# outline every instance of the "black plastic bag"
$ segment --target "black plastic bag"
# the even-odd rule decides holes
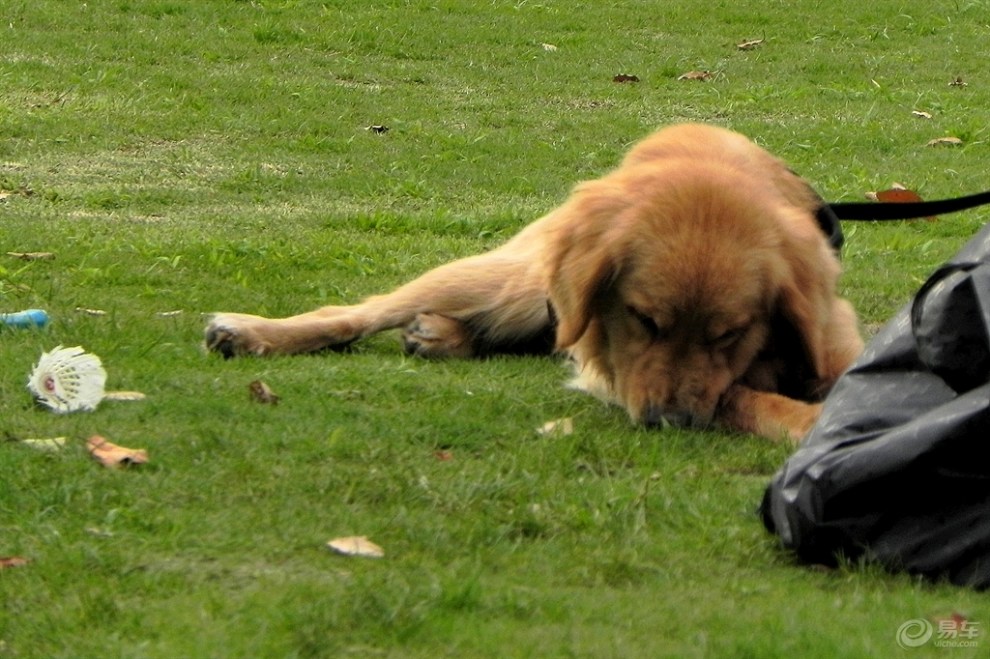
[[[847,373],[840,378],[826,400],[822,416],[801,445],[771,481],[761,508],[764,524],[804,561],[834,565],[838,555],[876,561],[888,568],[983,589],[990,587],[990,224],[926,282],[912,301],[880,331]]]

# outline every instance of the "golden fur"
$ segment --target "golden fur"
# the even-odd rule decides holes
[[[714,425],[798,442],[818,416],[820,398],[863,348],[852,307],[834,293],[840,265],[813,217],[821,202],[808,185],[772,156],[735,132],[689,123],[661,130],[635,146],[617,169],[599,179],[578,185],[566,202],[493,251],[440,266],[392,292],[351,306],[331,306],[280,320],[240,314],[216,314],[207,329],[207,346],[226,355],[299,353],[343,345],[384,329],[403,328],[406,350],[419,355],[459,357],[537,347],[557,322],[555,347],[573,358],[577,374],[575,385],[626,409],[634,422],[702,427]]]

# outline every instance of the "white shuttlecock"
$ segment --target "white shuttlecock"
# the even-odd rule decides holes
[[[95,409],[104,396],[104,389],[107,375],[98,356],[86,352],[82,347],[65,348],[58,346],[50,352],[43,353],[37,364],[29,377],[28,387],[37,400],[58,413]]]

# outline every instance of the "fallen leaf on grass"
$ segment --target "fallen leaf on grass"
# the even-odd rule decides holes
[[[449,461],[453,459],[453,453],[448,450],[438,450],[433,452],[434,457],[439,461]]]
[[[278,405],[280,398],[267,384],[260,380],[254,380],[249,385],[249,391],[250,397],[253,401],[265,404]]]
[[[55,258],[55,254],[50,252],[7,252],[7,255],[16,258],[27,261],[40,260],[51,260]]]
[[[544,436],[564,436],[573,434],[574,428],[573,419],[569,417],[545,422],[537,431],[538,434]]]
[[[636,75],[626,74],[618,74],[613,77],[613,82],[617,83],[638,82],[641,80]]]
[[[372,542],[366,536],[350,536],[330,540],[327,544],[328,548],[341,555],[374,558],[380,558],[384,557],[384,549]]]
[[[24,566],[30,563],[30,559],[18,556],[9,556],[5,557],[0,557],[0,569],[4,569],[14,567],[19,567]]]
[[[30,438],[21,440],[21,444],[35,449],[45,451],[57,451],[64,447],[66,441],[66,437],[55,437],[51,438]]]
[[[938,146],[958,146],[963,144],[963,140],[959,138],[951,136],[947,136],[945,137],[937,138],[930,141],[925,145],[931,147]]]
[[[85,532],[93,536],[98,537],[104,538],[113,537],[113,532],[109,530],[96,527],[85,527]]]
[[[925,111],[916,110],[912,111],[912,116],[917,118],[928,119],[928,120],[932,119],[931,113]]]
[[[750,40],[739,43],[736,46],[738,50],[751,50],[757,48],[765,42],[765,39],[761,38],[761,39]]]
[[[115,445],[99,435],[93,435],[87,441],[87,448],[92,456],[103,465],[109,468],[114,468],[136,464],[143,464],[148,462],[147,450],[141,449],[132,449]]]
[[[138,391],[111,391],[104,394],[103,400],[108,401],[136,401],[145,400],[147,396],[143,393]]]
[[[917,193],[907,188],[902,184],[894,182],[889,189],[877,192],[866,192],[865,197],[870,200],[881,202],[917,202],[923,200]]]
[[[706,71],[690,71],[678,76],[677,80],[682,81],[706,81],[712,78],[713,74],[709,71],[705,70]]]
[[[894,182],[889,189],[876,192],[867,192],[865,196],[870,200],[883,203],[912,203],[924,201],[922,197],[914,191],[908,189],[901,184]],[[932,216],[925,218],[930,221],[935,221],[938,217]]]
[[[548,52],[554,52],[558,50],[558,48],[556,45],[548,43],[542,43],[541,45],[544,50]]]

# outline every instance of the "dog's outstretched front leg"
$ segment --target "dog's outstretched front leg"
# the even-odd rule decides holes
[[[317,351],[326,348],[343,348],[361,335],[355,326],[347,319],[352,307],[328,307],[291,317],[274,319],[255,315],[234,313],[219,313],[213,315],[205,331],[206,345],[209,350],[218,352],[228,358],[241,355],[254,355],[293,354]]]
[[[411,337],[425,341],[436,334],[436,323],[440,318],[465,335],[457,338],[464,344],[456,350],[423,349],[424,354],[467,356],[473,353],[471,346],[477,342],[493,344],[523,339],[538,332],[550,324],[540,264],[514,253],[507,254],[497,251],[456,261],[433,270],[388,294],[373,297],[353,306],[329,306],[286,318],[273,319],[244,314],[222,313],[214,315],[205,331],[207,347],[228,357],[246,354],[258,355],[303,353],[344,346],[358,339],[387,329],[407,327],[407,346]],[[426,329],[422,323],[433,324]]]

